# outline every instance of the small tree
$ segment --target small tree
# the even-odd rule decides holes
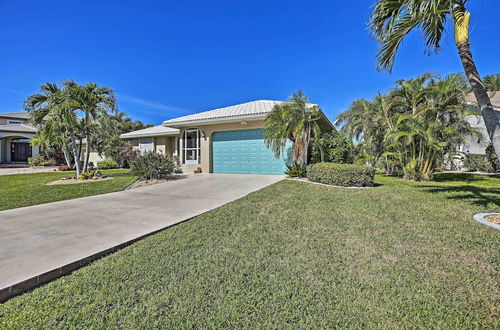
[[[348,137],[341,133],[333,130],[333,131],[322,133],[316,140],[312,147],[311,160],[313,163],[324,162],[328,162],[350,164],[354,163],[354,146],[352,140]]]
[[[279,158],[284,152],[288,140],[292,141],[292,161],[300,165],[307,164],[310,143],[313,136],[319,136],[320,130],[318,122],[321,117],[319,106],[310,104],[308,99],[300,90],[289,98],[289,101],[283,104],[276,104],[271,113],[268,114],[265,121],[265,142],[267,146],[273,150],[276,158]]]

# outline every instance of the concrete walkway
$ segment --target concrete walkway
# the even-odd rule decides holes
[[[281,180],[284,176],[261,175],[203,174],[190,176],[176,181],[119,192],[4,211],[0,211],[0,293],[6,294],[7,290],[19,291],[43,282],[40,275],[56,270],[57,274],[65,272],[63,267],[73,263],[72,269],[78,268],[76,262],[148,234],[167,227],[208,211]]]
[[[57,167],[0,167],[0,176],[4,175],[21,174],[39,173],[44,172],[53,172],[57,170]]]

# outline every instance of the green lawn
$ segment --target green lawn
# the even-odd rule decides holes
[[[106,170],[102,173],[114,179],[105,181],[63,185],[54,185],[48,186],[47,183],[58,180],[63,177],[74,175],[74,172],[54,172],[10,175],[0,176],[0,210],[3,210],[45,203],[82,197],[100,194],[122,190],[136,180],[135,176],[130,175],[128,170]]]
[[[473,213],[500,210],[500,179],[477,176],[440,175],[437,182],[417,183],[379,176],[376,180],[380,185],[372,189],[353,189],[331,188],[294,181],[283,181],[136,243],[73,273],[0,305],[0,328],[46,328],[50,327],[79,328],[212,328],[221,327],[244,328],[348,327],[377,328],[381,327],[498,328],[500,316],[499,268],[500,232],[472,220]]]

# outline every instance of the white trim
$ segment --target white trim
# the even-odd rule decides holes
[[[189,165],[190,164],[200,164],[201,149],[200,146],[200,130],[196,128],[191,128],[189,129],[185,129],[183,133],[183,149],[182,147],[183,155],[183,164]],[[188,132],[194,132],[192,131],[196,131],[196,147],[192,147],[188,148],[187,145],[187,140],[186,136]],[[189,160],[186,159],[186,153],[189,151],[193,152],[194,150],[195,159]]]

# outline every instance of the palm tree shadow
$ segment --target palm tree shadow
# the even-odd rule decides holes
[[[444,193],[448,195],[447,199],[458,200],[474,205],[480,206],[485,208],[489,207],[493,204],[498,207],[500,207],[500,189],[494,188],[481,188],[473,186],[463,185],[458,186],[421,186],[426,192],[433,193]]]

